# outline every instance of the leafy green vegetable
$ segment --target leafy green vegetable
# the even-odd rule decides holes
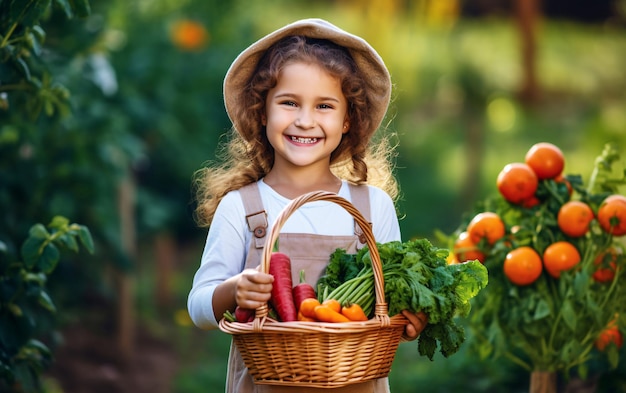
[[[324,275],[318,280],[317,287],[317,293],[329,292],[336,288],[344,282],[349,280],[357,275],[361,267],[355,263],[354,256],[347,254],[345,250],[341,249],[337,249],[331,256],[330,261],[326,268]]]
[[[448,250],[434,247],[429,240],[424,238],[403,242],[395,241],[376,245],[381,258],[384,282],[385,300],[388,304],[388,313],[390,317],[406,309],[414,313],[424,311],[430,320],[418,340],[418,350],[420,355],[427,356],[432,360],[438,345],[442,355],[449,356],[458,351],[465,339],[464,328],[457,324],[454,318],[458,316],[467,316],[470,310],[470,299],[477,295],[479,291],[487,285],[488,277],[487,270],[479,261],[471,261],[461,264],[449,265],[446,260]],[[366,313],[371,316],[375,302],[374,281],[369,247],[365,247],[353,256],[340,249],[333,253],[325,275],[318,282],[318,296],[320,301],[333,298],[343,303],[355,303],[360,305]],[[346,272],[353,274],[355,267],[361,269],[351,278]],[[346,265],[351,265],[353,269],[349,270]]]

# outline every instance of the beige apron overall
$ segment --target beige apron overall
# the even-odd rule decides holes
[[[292,263],[292,278],[295,283],[299,282],[299,272],[304,269],[306,281],[315,287],[317,281],[323,273],[331,254],[338,248],[344,248],[350,253],[354,253],[364,245],[359,239],[360,229],[355,222],[355,234],[348,236],[327,236],[321,235],[288,233],[279,235],[280,251],[289,255]],[[290,387],[270,385],[255,385],[235,345],[231,341],[226,388],[226,393],[270,393],[293,392],[303,393],[328,391],[329,389],[318,388]],[[249,226],[253,236],[249,252],[246,261],[245,268],[254,268],[259,265],[266,234],[267,220],[256,182],[240,189]],[[339,388],[330,389],[334,392],[351,393],[388,393],[389,389],[387,377],[376,380],[354,384]],[[369,195],[367,187],[362,187],[350,185],[352,204],[370,221],[370,212]]]

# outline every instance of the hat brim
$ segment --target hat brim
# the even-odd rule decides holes
[[[381,57],[364,39],[349,33],[322,19],[312,18],[297,21],[287,25],[271,33],[260,39],[241,52],[231,65],[226,74],[223,87],[225,107],[228,115],[235,128],[240,131],[241,122],[236,117],[238,103],[242,102],[241,97],[265,51],[275,43],[288,36],[301,35],[313,38],[329,40],[348,49],[365,81],[367,88],[367,93],[370,104],[369,113],[371,117],[371,129],[366,131],[371,135],[378,129],[384,118],[390,101],[391,89],[391,80],[390,75]]]

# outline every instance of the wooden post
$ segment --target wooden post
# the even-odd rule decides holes
[[[135,280],[133,275],[122,271],[117,271],[118,293],[118,347],[120,355],[120,360],[127,365],[131,360],[134,352],[135,336],[135,303],[134,298]],[[136,246],[135,205],[135,185],[131,173],[120,182],[118,190],[118,206],[120,221],[120,225],[121,247],[131,260],[134,260],[137,253]]]
[[[538,98],[539,94],[539,90],[536,73],[536,50],[537,46],[536,33],[536,29],[539,13],[539,0],[515,0],[515,8],[520,34],[523,77],[522,84],[520,90],[520,98],[524,104],[534,104]]]
[[[155,253],[155,258],[157,267],[156,272],[156,300],[159,310],[167,310],[172,304],[172,288],[171,283],[176,257],[176,242],[172,235],[168,233],[161,233],[156,236],[154,241]]]
[[[543,371],[532,371],[530,378],[530,386],[529,393],[557,393],[557,380],[555,372]]]

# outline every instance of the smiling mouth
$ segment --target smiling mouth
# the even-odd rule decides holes
[[[312,144],[317,142],[318,140],[318,138],[301,137],[291,136],[290,139],[295,142],[305,144]]]

